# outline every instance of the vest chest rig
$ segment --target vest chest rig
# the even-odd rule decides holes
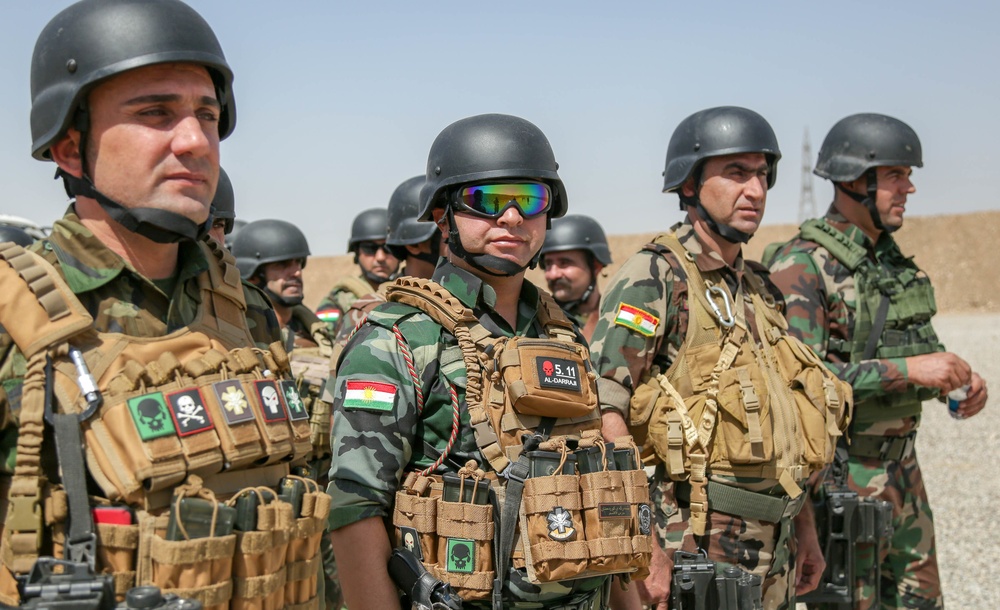
[[[470,309],[435,282],[401,277],[387,291],[387,299],[419,308],[457,338],[467,376],[466,402],[478,449],[494,471],[486,475],[472,460],[455,475],[444,475],[443,483],[432,473],[445,456],[424,471],[410,472],[396,498],[393,519],[399,543],[413,551],[436,577],[452,585],[465,600],[492,599],[495,609],[503,606],[502,592],[509,566],[525,567],[530,581],[540,583],[647,570],[651,551],[651,516],[647,481],[638,459],[638,450],[630,437],[617,438],[613,445],[602,440],[595,381],[586,347],[579,343],[572,325],[551,297],[542,292],[538,317],[546,336],[499,338],[491,335]],[[460,406],[453,392],[453,434],[458,432]]]
[[[662,234],[646,248],[662,255],[672,252],[687,277],[690,313],[687,334],[677,357],[666,373],[653,366],[637,387],[631,400],[630,425],[647,461],[663,461],[668,477],[691,484],[691,524],[696,536],[705,534],[708,507],[746,518],[753,517],[773,522],[788,516],[788,505],[774,498],[707,482],[710,474],[775,480],[793,501],[802,495],[798,482],[830,463],[840,431],[846,428],[852,394],[849,386],[832,375],[811,350],[786,333],[787,324],[762,280],[750,266],[745,267],[745,281],[733,296],[720,272],[702,273],[674,234]],[[752,307],[760,346],[755,340],[746,318],[746,307]]]
[[[95,331],[92,318],[52,265],[39,256],[7,243],[0,250],[0,321],[28,361],[22,395],[15,472],[3,508],[6,518],[0,550],[0,595],[6,603],[18,603],[13,575],[30,571],[40,555],[64,556],[112,577],[119,602],[128,588],[147,584],[200,601],[208,608],[318,608],[316,589],[318,547],[329,509],[329,497],[312,481],[289,476],[289,466],[307,456],[311,448],[308,413],[289,377],[289,357],[278,341],[267,350],[257,349],[246,325],[244,291],[232,257],[216,243],[199,243],[211,265],[198,279],[202,303],[192,324],[162,337],[138,337]],[[211,526],[203,537],[193,537],[185,520],[195,504],[208,507]],[[280,485],[298,485],[297,512],[275,489]],[[225,522],[246,495],[256,500],[243,519]],[[58,471],[50,461],[53,435],[59,456]]]
[[[877,262],[873,260],[866,249],[821,219],[811,219],[800,226],[800,237],[822,246],[854,275],[856,294],[856,311],[851,343],[832,337],[827,348],[853,363],[869,359],[902,358],[944,351],[930,320],[937,311],[933,288],[928,277],[895,247]],[[911,386],[904,392],[881,395],[861,402],[854,421],[865,423],[895,419],[919,414],[922,401],[935,397],[940,393],[936,389]]]

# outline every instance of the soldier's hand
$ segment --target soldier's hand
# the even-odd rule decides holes
[[[985,380],[981,378],[979,374],[973,372],[967,399],[959,404],[958,415],[963,419],[971,417],[979,413],[985,407],[987,399],[987,389]]]
[[[648,577],[641,581],[635,581],[634,585],[637,589],[642,602],[650,606],[652,610],[669,610],[669,601],[673,564],[672,556],[663,551],[654,532],[654,539]]]
[[[970,365],[960,357],[950,352],[940,352],[906,358],[908,380],[912,383],[920,386],[941,389],[942,393],[946,393],[964,385],[971,383],[972,373]]]
[[[797,545],[796,560],[796,574],[795,591],[796,595],[802,595],[814,590],[819,584],[826,566],[826,562],[818,541],[816,526],[811,503],[807,501],[801,511],[795,518],[795,532]]]

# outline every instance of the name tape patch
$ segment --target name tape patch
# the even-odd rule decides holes
[[[578,364],[570,360],[540,356],[536,358],[536,365],[539,383],[541,387],[567,390],[580,391],[580,372]]]

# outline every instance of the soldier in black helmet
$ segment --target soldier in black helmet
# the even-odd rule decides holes
[[[343,315],[355,300],[377,289],[379,285],[393,278],[398,271],[399,260],[386,244],[386,237],[388,221],[386,208],[373,208],[359,213],[353,221],[347,251],[354,254],[354,262],[361,270],[361,276],[348,276],[339,279],[319,305],[316,313],[329,325],[332,335],[336,335],[342,323]]]
[[[231,247],[231,244],[227,242],[234,229],[236,220],[235,209],[235,196],[232,184],[225,170],[220,167],[218,185],[211,205],[212,213],[212,224],[209,233],[216,241]]]
[[[909,196],[915,192],[911,171],[923,166],[921,142],[908,124],[887,115],[866,113],[847,116],[834,125],[822,143],[814,173],[834,183],[834,199],[825,217],[804,222],[798,235],[786,244],[773,244],[770,275],[786,296],[790,331],[815,350],[838,376],[853,386],[856,403],[847,462],[846,484],[860,495],[890,502],[894,535],[881,549],[875,544],[860,545],[855,561],[854,608],[939,608],[943,606],[935,546],[933,519],[916,454],[915,441],[924,401],[958,390],[953,415],[959,419],[975,416],[987,401],[986,383],[962,358],[944,349],[931,323],[936,307],[929,278],[899,248],[891,234],[902,227]]]
[[[607,240],[603,230],[596,220],[584,215],[568,215],[553,222],[541,251],[541,262],[549,289],[555,299],[570,315],[574,316],[585,338],[591,339],[597,322],[596,312],[600,301],[600,291],[597,284],[598,278],[604,267],[612,262]]]
[[[33,157],[54,163],[72,204],[46,238],[26,249],[8,243],[0,252],[0,321],[6,334],[0,343],[0,503],[4,516],[0,548],[0,603],[110,608],[134,586],[151,584],[178,590],[210,607],[262,607],[276,598],[287,604],[313,604],[317,595],[315,572],[293,575],[291,564],[315,565],[314,542],[322,531],[327,501],[312,482],[309,509],[297,517],[316,537],[296,543],[306,549],[261,566],[259,551],[235,544],[235,524],[222,502],[245,494],[275,499],[292,463],[306,459],[310,450],[307,414],[299,409],[275,314],[261,290],[242,282],[233,257],[207,234],[220,171],[220,141],[232,133],[236,122],[232,71],[212,28],[197,12],[179,0],[81,0],[58,13],[39,34],[31,64],[31,128]],[[200,514],[220,516],[204,538],[192,537]],[[272,507],[289,524],[293,507],[283,502]],[[244,522],[238,525],[248,533],[269,526]],[[253,562],[254,576],[235,568]],[[53,559],[66,560],[71,566],[53,567]],[[31,578],[21,590],[15,577]]]
[[[801,487],[830,461],[826,451],[846,421],[847,390],[815,360],[802,355],[801,346],[785,334],[779,292],[768,282],[764,267],[743,259],[742,247],[759,228],[781,154],[773,130],[762,116],[746,108],[727,106],[698,111],[678,124],[668,144],[663,191],[677,193],[686,218],[633,255],[608,283],[593,341],[593,357],[606,433],[632,431],[645,439],[646,456],[656,467],[654,499],[657,538],[650,577],[640,584],[648,604],[666,608],[676,551],[705,554],[723,572],[723,567],[751,573],[766,609],[793,608],[795,595],[813,589],[823,570],[811,508]],[[809,375],[830,393],[808,394],[794,380],[798,374]]]
[[[19,227],[7,224],[0,223],[0,243],[7,242],[11,242],[26,248],[32,245],[36,240],[23,229]]]
[[[407,179],[396,188],[390,199],[387,212],[388,231],[385,243],[390,252],[406,266],[397,274],[419,278],[430,278],[439,260],[442,246],[442,236],[440,230],[432,223],[418,221],[420,191],[424,183],[424,175]],[[345,313],[334,342],[336,348],[342,348],[357,325],[376,305],[385,301],[384,289],[389,283],[384,281],[377,290],[356,299]]]
[[[564,216],[568,202],[549,141],[537,126],[517,117],[489,113],[462,119],[445,128],[431,146],[417,220],[439,228],[447,237],[448,253],[429,280],[402,276],[386,289],[387,302],[376,307],[347,344],[330,390],[334,408],[331,528],[348,607],[359,610],[396,607],[402,579],[392,582],[385,566],[395,545],[427,568],[420,586],[405,591],[419,607],[431,607],[433,599],[419,597],[438,579],[451,583],[468,608],[563,608],[603,610],[611,573],[639,570],[649,558],[649,522],[631,518],[632,511],[648,512],[646,482],[630,439],[615,439],[615,445],[634,466],[628,474],[607,475],[620,483],[602,491],[602,502],[617,503],[613,541],[602,538],[595,504],[589,528],[581,517],[580,484],[570,465],[578,444],[604,468],[611,451],[603,442],[584,343],[567,317],[549,295],[524,279],[525,271],[536,264],[549,219]],[[525,396],[548,395],[530,414],[517,415],[505,397],[519,391]],[[487,369],[496,357],[506,368],[520,366],[514,344],[524,350],[523,376],[510,368],[505,379]],[[528,542],[519,535],[517,522],[528,510],[534,533]],[[531,490],[553,489],[562,484],[556,495],[536,496]],[[516,549],[530,567],[512,563]]]

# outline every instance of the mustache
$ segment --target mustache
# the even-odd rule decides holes
[[[572,284],[568,280],[561,278],[548,282],[550,289],[563,288],[571,288]]]

